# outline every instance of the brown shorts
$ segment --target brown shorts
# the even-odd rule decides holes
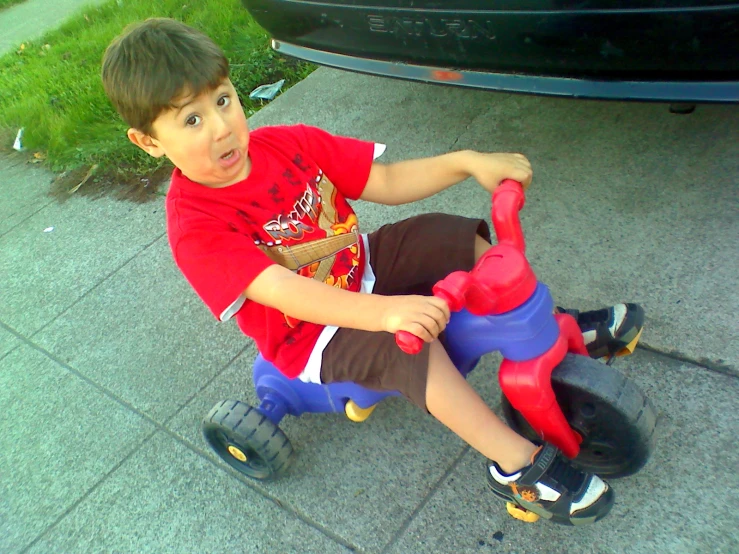
[[[370,251],[370,263],[376,278],[373,293],[384,295],[430,295],[434,284],[454,271],[471,269],[475,261],[475,234],[490,241],[490,233],[486,221],[442,214],[426,214],[382,227],[368,236]],[[373,332],[340,328],[322,352],[321,381],[326,384],[337,382],[354,382],[372,390],[398,391],[426,412],[426,387],[429,353],[429,344],[425,343],[422,351],[416,355],[405,354],[397,347],[393,333]]]

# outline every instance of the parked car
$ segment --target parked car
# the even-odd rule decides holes
[[[273,36],[273,49],[284,54],[326,66],[391,77],[475,88],[562,96],[678,102],[739,102],[739,3],[722,0],[420,0],[242,0],[251,15]]]

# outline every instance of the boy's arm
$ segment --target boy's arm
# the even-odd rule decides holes
[[[491,192],[505,179],[510,178],[521,182],[525,189],[531,183],[532,171],[529,161],[522,154],[484,153],[466,150],[433,157],[404,161],[387,165],[373,163],[367,183],[360,199],[382,204],[393,205],[405,204],[431,196],[469,177],[473,177],[486,189]]]
[[[430,343],[445,328],[450,316],[449,308],[444,301],[434,297],[418,296],[386,296],[353,292],[330,286],[318,281],[298,275],[281,266],[275,264],[268,267],[255,278],[245,291],[248,299],[278,310],[292,318],[318,324],[372,331],[385,331],[393,333],[400,330],[408,331]]]

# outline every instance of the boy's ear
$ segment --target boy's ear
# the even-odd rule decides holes
[[[149,135],[135,128],[128,128],[127,135],[131,142],[148,153],[150,155],[157,158],[163,156],[165,153],[158,141]]]

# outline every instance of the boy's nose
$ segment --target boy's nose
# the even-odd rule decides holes
[[[215,118],[214,138],[217,142],[228,137],[230,134],[230,128],[227,121],[223,117],[219,116]]]

